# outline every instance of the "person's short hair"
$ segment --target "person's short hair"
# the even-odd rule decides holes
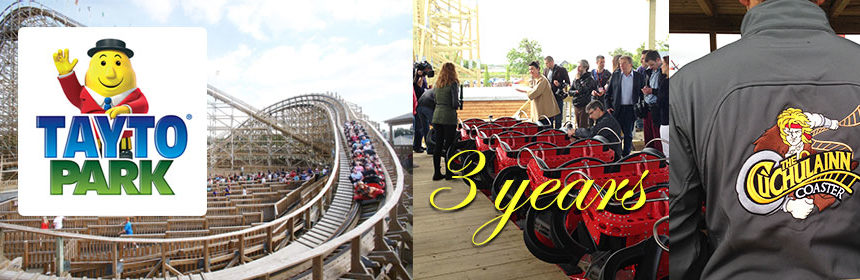
[[[605,107],[603,103],[601,101],[597,100],[594,100],[592,101],[586,105],[586,110],[599,109],[602,111],[605,111]]]
[[[627,55],[624,55],[619,58],[619,63],[621,59],[622,60],[626,60],[627,62],[632,64],[632,57]]]
[[[596,58],[596,60],[604,59],[605,61],[605,57],[602,55],[597,55]]]
[[[656,61],[660,59],[660,56],[658,52],[653,50],[652,50],[650,51],[649,51],[644,55],[645,61]]]
[[[583,59],[579,61],[579,64],[584,66],[586,71],[590,70],[589,69],[589,64],[587,60]]]
[[[645,49],[640,53],[643,55],[647,54],[650,50],[651,51],[652,50]]]
[[[532,61],[529,65],[529,66],[533,66],[534,67],[538,70],[540,70],[540,66],[538,62],[536,61]]]
[[[554,61],[553,57],[549,56],[546,56],[545,59],[545,61],[548,61],[553,62]]]

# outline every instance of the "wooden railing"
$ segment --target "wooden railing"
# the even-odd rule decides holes
[[[316,195],[302,199],[302,204],[295,210],[271,221],[237,231],[205,236],[160,239],[128,237],[107,237],[42,229],[14,224],[0,223],[0,252],[7,258],[22,257],[22,268],[50,268],[62,273],[64,260],[71,261],[71,271],[80,276],[103,277],[105,266],[109,267],[113,277],[164,277],[208,272],[247,263],[271,254],[296,239],[299,234],[314,224],[331,202],[334,187],[338,182],[340,154],[334,153],[330,174],[324,184],[319,184],[315,191]],[[338,128],[343,119],[339,113],[332,112],[338,108],[315,104],[329,113],[336,151],[342,150],[342,138]],[[339,103],[325,100],[333,97],[319,95],[316,101],[327,102],[333,105]],[[11,203],[1,203],[0,210],[12,210]],[[236,215],[228,213],[220,213],[218,209],[209,208],[209,214]],[[376,215],[373,220],[382,221],[382,216]],[[396,186],[402,186],[402,176]]]

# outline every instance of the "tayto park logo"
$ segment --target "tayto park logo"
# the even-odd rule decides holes
[[[197,28],[23,28],[19,33],[19,210],[22,215],[75,215],[121,216],[171,215],[201,216],[206,210],[206,106],[205,31]],[[79,65],[79,58],[87,61]]]

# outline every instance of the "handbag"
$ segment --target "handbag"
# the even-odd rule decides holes
[[[635,104],[634,105],[634,115],[638,118],[640,118],[644,119],[648,114],[650,110],[650,106],[649,104],[645,102],[644,98],[642,98]]]

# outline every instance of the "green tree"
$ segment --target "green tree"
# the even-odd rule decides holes
[[[634,54],[629,51],[625,50],[624,49],[619,47],[614,50],[609,52],[610,57],[606,59],[610,61],[609,63],[611,63],[611,59],[613,57],[616,55],[620,55],[624,56],[625,55],[633,57],[633,67],[634,69],[638,67],[639,65],[639,61],[634,55]]]
[[[505,81],[509,81],[508,82],[511,80],[510,65],[506,65],[505,68]]]
[[[642,57],[642,51],[646,49],[645,44],[647,43],[643,41],[637,49],[633,57],[634,61],[634,64],[638,64]],[[659,40],[655,42],[656,48],[659,51],[669,51],[668,38],[665,40]],[[634,68],[639,66],[637,65],[638,66],[634,66]]]
[[[510,71],[511,72],[518,75],[525,75],[528,71],[528,64],[534,61],[542,61],[542,49],[540,44],[536,41],[529,40],[528,38],[523,38],[517,47],[510,49],[507,55]]]
[[[578,66],[578,64],[568,63],[565,67],[569,74],[571,78],[572,80],[573,78],[573,73],[575,73],[576,69]]]
[[[399,128],[398,128],[394,130],[394,137],[396,137],[404,135],[412,135],[413,133],[411,129]]]
[[[483,72],[483,82],[484,86],[485,86],[489,85],[489,81],[490,77],[488,69],[488,66],[485,64],[481,64],[482,68],[481,68]]]

